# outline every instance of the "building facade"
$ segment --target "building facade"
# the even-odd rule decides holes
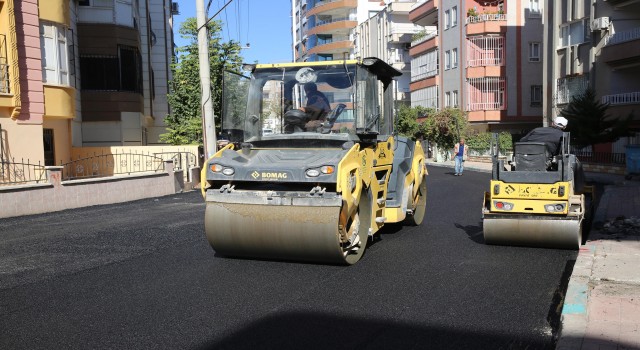
[[[544,31],[544,99],[545,123],[549,123],[552,117],[559,115],[561,110],[567,106],[571,99],[583,93],[587,87],[593,87],[600,102],[610,104],[607,113],[612,118],[625,117],[635,111],[635,119],[632,124],[633,129],[640,129],[640,82],[637,78],[640,74],[640,1],[604,0],[586,0],[554,1],[544,1],[545,26]],[[606,152],[624,153],[624,146],[629,143],[637,143],[638,139],[624,138],[613,144],[598,145],[597,151]]]
[[[410,104],[410,93],[409,89],[411,72],[411,58],[409,54],[409,49],[413,35],[419,31],[420,27],[409,21],[409,12],[415,1],[393,1],[387,3],[385,7],[374,15],[358,25],[355,29],[354,52],[355,57],[376,57],[382,59],[404,74],[395,79],[392,86],[395,102]]]
[[[384,9],[386,5],[385,1],[363,0],[292,0],[292,16],[293,56],[295,61],[316,61],[340,59],[355,59],[355,34],[357,26]]]
[[[411,45],[410,52],[412,59],[411,84],[411,105],[437,109],[456,107],[466,112],[472,129],[479,132],[504,130],[517,134],[539,125],[542,118],[542,12],[537,0],[520,1],[512,0],[497,1],[451,0],[423,0],[416,3],[412,8],[409,15],[410,20],[423,28]]]
[[[164,129],[163,118],[169,111],[166,97],[173,43],[171,20],[173,4],[166,0],[0,0],[0,142],[3,160],[24,159],[30,162],[51,165],[70,160],[72,147],[157,144]]]

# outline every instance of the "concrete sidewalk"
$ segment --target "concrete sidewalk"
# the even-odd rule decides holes
[[[586,243],[580,250],[570,278],[562,310],[560,332],[556,349],[640,349],[640,179],[625,180],[623,176],[600,173],[585,173],[587,181],[604,185],[604,190],[597,209],[594,215],[593,226]],[[466,161],[464,169],[487,172],[491,172],[491,163],[472,162]],[[454,167],[453,161],[437,162],[428,161],[427,166]]]

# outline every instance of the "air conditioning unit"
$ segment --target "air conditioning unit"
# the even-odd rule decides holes
[[[176,2],[172,2],[171,5],[171,14],[174,15],[178,15],[180,14],[179,9],[179,4]]]
[[[607,29],[609,26],[609,17],[601,17],[599,18],[595,18],[591,23],[591,31],[595,31]]]

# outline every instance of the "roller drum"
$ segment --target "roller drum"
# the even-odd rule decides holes
[[[512,218],[496,216],[490,217],[484,217],[483,224],[483,230],[485,243],[497,245],[508,245],[568,249],[579,249],[582,238],[582,217],[571,218],[523,217]]]
[[[340,207],[330,206],[257,205],[242,203],[224,203],[208,201],[206,205],[205,228],[208,240],[215,251],[225,256],[293,260],[341,264],[349,264],[354,262],[351,257],[345,257],[339,240],[338,224]]]

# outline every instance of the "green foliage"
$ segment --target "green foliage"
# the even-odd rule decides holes
[[[416,41],[426,37],[427,36],[427,32],[426,29],[424,29],[418,32],[413,34],[411,39],[413,40],[411,41]]]
[[[182,23],[179,32],[181,37],[188,40],[188,45],[177,48],[177,61],[171,65],[173,78],[169,83],[168,101],[172,112],[165,117],[168,132],[161,135],[161,140],[174,145],[183,144],[203,144],[201,100],[201,87],[199,73],[197,27],[196,18],[189,18]],[[207,26],[209,35],[208,35],[212,94],[214,115],[221,116],[222,86],[222,74],[224,69],[239,70],[242,60],[240,53],[240,45],[235,41],[223,42],[221,35],[221,22],[212,20]]]
[[[468,123],[465,113],[459,109],[455,108],[446,108],[430,115],[429,116],[424,124],[425,137],[429,140],[434,142],[440,147],[448,149],[453,147],[460,137],[465,137]]]
[[[475,8],[469,8],[467,12],[467,17],[474,17],[479,15]]]
[[[493,133],[485,132],[469,136],[465,139],[466,143],[470,149],[478,151],[485,151],[490,149],[491,142]],[[511,151],[513,142],[512,135],[508,132],[500,132],[499,135],[499,146],[501,153],[504,152]]]
[[[399,107],[395,122],[395,131],[399,134],[410,138],[414,140],[424,137],[425,133],[424,126],[418,123],[417,118],[430,114],[434,110],[421,106],[411,107],[404,104],[400,104]]]
[[[614,142],[621,137],[629,135],[629,126],[633,118],[632,113],[625,118],[621,117],[611,117],[607,115],[608,104],[601,103],[596,97],[595,92],[592,88],[588,88],[582,95],[572,98],[571,102],[561,111],[561,115],[568,120],[568,125],[566,131],[571,132],[572,143],[579,147],[583,147],[601,143]]]

